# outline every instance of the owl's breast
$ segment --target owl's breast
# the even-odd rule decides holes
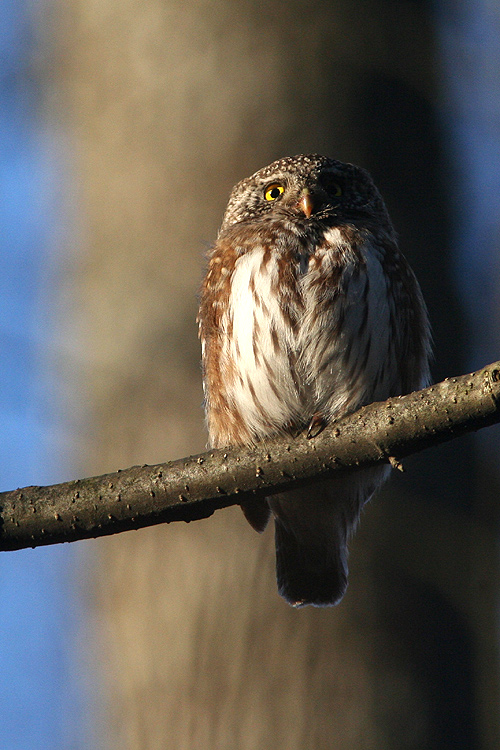
[[[337,392],[339,408],[345,401],[344,387],[340,388],[340,364],[348,342],[341,328],[354,298],[363,294],[352,279],[357,262],[340,243],[340,235],[330,234],[325,244],[304,241],[304,237],[282,233],[271,249],[267,243],[256,243],[238,256],[233,265],[226,304],[220,318],[220,369],[228,404],[254,438],[260,438],[292,424],[303,425],[309,421],[313,413]]]
[[[216,387],[222,396],[223,409],[232,419],[232,432],[221,436],[219,443],[258,439],[294,424],[304,425],[317,410],[332,418],[376,398],[387,398],[391,387],[386,383],[387,363],[395,357],[390,344],[390,318],[394,312],[387,303],[387,285],[378,253],[368,243],[357,245],[344,237],[340,230],[334,228],[324,233],[324,241],[315,245],[294,241],[271,249],[266,243],[255,243],[237,256],[227,275],[227,295],[217,302],[218,322],[206,359],[216,362],[217,380]]]
[[[284,257],[269,253],[264,247],[258,247],[240,256],[235,264],[231,280],[231,289],[226,309],[222,315],[221,360],[226,363],[226,371],[229,375],[225,383],[228,398],[243,418],[253,437],[259,438],[301,418],[302,406],[300,378],[297,371],[298,321],[299,313],[303,306],[302,294],[296,281],[290,277],[287,292],[283,291],[283,277],[287,272]]]

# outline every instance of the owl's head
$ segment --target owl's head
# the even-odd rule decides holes
[[[221,232],[240,222],[285,218],[294,222],[314,223],[326,221],[331,225],[351,223],[360,226],[374,222],[392,232],[392,226],[382,198],[367,171],[359,167],[316,154],[281,158],[238,183],[233,189],[223,219]]]

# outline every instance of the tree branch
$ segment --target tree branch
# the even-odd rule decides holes
[[[175,520],[191,521],[210,516],[217,509],[236,504],[255,496],[261,497],[324,478],[336,472],[387,462],[400,469],[400,458],[500,421],[500,360],[475,373],[449,379],[418,392],[370,405],[330,425],[316,438],[308,439],[303,435],[296,438],[276,437],[249,449],[242,447],[217,450],[159,465],[135,467],[102,476],[73,481],[46,487],[31,487],[0,493],[0,550],[10,550],[101,536]]]

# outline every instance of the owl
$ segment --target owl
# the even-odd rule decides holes
[[[233,188],[216,241],[209,253],[207,271],[201,288],[199,318],[207,424],[211,446],[254,445],[275,434],[296,435],[302,431],[313,437],[323,426],[369,403],[404,394],[425,386],[429,379],[430,332],[426,310],[418,282],[399,248],[385,204],[367,170],[317,154],[282,158],[240,182]],[[388,475],[389,466],[379,466],[337,475],[323,481],[241,505],[246,518],[257,531],[263,531],[270,517],[274,517],[278,591],[292,606],[338,604],[347,587],[347,546],[363,506]]]

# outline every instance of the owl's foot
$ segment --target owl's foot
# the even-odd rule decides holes
[[[324,416],[321,412],[316,412],[312,417],[309,424],[307,431],[307,440],[318,436],[323,430],[326,426],[327,422]]]

